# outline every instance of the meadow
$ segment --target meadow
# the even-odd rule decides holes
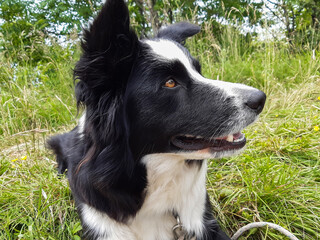
[[[278,224],[295,234],[298,238],[311,240],[320,239],[320,45],[315,49],[306,44],[297,46],[288,44],[285,40],[254,41],[246,42],[245,37],[239,34],[231,28],[225,28],[218,41],[210,31],[211,26],[207,25],[204,29],[204,34],[189,40],[187,44],[193,55],[198,57],[203,66],[203,74],[209,78],[242,83],[259,88],[267,94],[267,103],[259,121],[245,130],[248,141],[247,148],[242,155],[231,158],[209,161],[208,182],[207,186],[216,215],[230,236],[245,224],[258,221],[266,221]],[[77,44],[61,46],[53,41],[49,44],[36,44],[25,49],[18,49],[16,53],[0,52],[0,59],[0,227],[0,239],[80,239],[81,227],[66,178],[57,175],[54,156],[45,147],[45,141],[49,136],[70,130],[75,126],[78,115],[73,94],[72,70],[80,55],[80,50]],[[265,239],[287,239],[276,231],[266,228],[251,230],[240,239],[260,240]],[[44,58],[35,62],[29,53],[40,48]],[[20,57],[18,63],[14,63],[13,55]]]

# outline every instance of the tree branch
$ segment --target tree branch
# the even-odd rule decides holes
[[[159,18],[158,14],[154,9],[155,1],[153,0],[147,0],[147,5],[149,9],[150,13],[151,22],[153,31],[155,33],[157,32],[160,26],[159,22]]]
[[[277,6],[277,7],[281,6],[281,4],[274,2],[273,2],[269,0],[266,1],[272,4]]]
[[[283,22],[283,19],[280,18],[270,7],[266,6],[269,11],[277,18],[279,19],[277,20],[281,20],[279,21]]]

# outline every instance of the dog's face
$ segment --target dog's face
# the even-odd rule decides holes
[[[148,154],[174,154],[186,159],[218,158],[231,155],[238,152],[245,146],[246,140],[241,130],[256,120],[264,105],[266,97],[264,93],[254,88],[243,85],[208,79],[202,76],[199,62],[191,56],[182,43],[187,39],[201,30],[198,26],[188,23],[179,23],[160,30],[156,37],[152,39],[139,40],[129,26],[129,17],[127,8],[122,1],[108,1],[85,35],[83,45],[84,53],[76,68],[76,75],[80,80],[76,90],[78,103],[83,103],[86,107],[86,124],[83,128],[96,144],[102,148],[117,139],[123,146],[128,143],[135,159],[139,159]]]
[[[141,52],[130,77],[126,94],[126,110],[128,114],[132,143],[135,149],[141,150],[140,155],[156,153],[173,153],[187,159],[218,158],[235,154],[245,146],[246,140],[241,130],[256,120],[263,107],[265,100],[264,93],[254,88],[243,85],[208,79],[204,78],[201,74],[201,68],[199,62],[189,54],[186,48],[177,42],[163,38],[158,38],[149,40],[145,40],[140,43]],[[178,26],[172,26],[172,31]]]

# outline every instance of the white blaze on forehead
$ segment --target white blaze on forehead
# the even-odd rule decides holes
[[[199,81],[199,83],[203,83],[211,86],[216,88],[224,90],[228,96],[239,96],[238,90],[254,90],[254,88],[243,84],[227,82],[217,80],[213,80],[203,77],[200,73],[196,71],[189,56],[184,52],[182,48],[178,46],[175,42],[169,40],[163,39],[156,40],[147,40],[145,41],[151,48],[154,54],[158,55],[162,59],[171,61],[176,60],[180,61],[184,66],[189,74],[195,81]]]
[[[192,64],[191,60],[187,54],[175,43],[169,40],[161,39],[153,41],[149,40],[145,41],[151,48],[153,52],[154,53],[163,59],[171,61],[176,60],[180,61],[184,66],[191,77],[195,80],[206,82],[206,80],[210,80],[205,78],[195,70],[194,66]]]
[[[153,41],[149,40],[145,41],[151,48],[154,53],[163,58],[170,61],[175,60],[179,60],[188,70],[193,69],[189,58],[185,53],[175,42],[168,40],[162,39],[161,39]]]

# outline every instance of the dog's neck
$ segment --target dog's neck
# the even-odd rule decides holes
[[[177,216],[179,216],[180,223],[183,227],[184,233],[190,236],[201,236],[204,228],[203,217],[205,209],[206,195],[206,178],[207,162],[204,160],[184,160],[172,154],[170,158],[167,154],[154,154],[145,156],[141,161],[146,165],[148,185],[145,191],[146,196],[142,206],[135,216],[131,218],[126,224],[119,224],[104,214],[86,205],[82,206],[83,219],[84,223],[90,226],[91,229],[95,229],[97,234],[102,237],[107,235],[110,236],[121,234],[114,239],[137,239],[142,240],[163,239],[174,239],[173,227],[177,225]]]
[[[207,162],[204,160],[186,160],[175,154],[153,154],[145,156],[142,160],[146,167],[147,173],[148,186],[146,190],[146,198],[142,207],[138,214],[145,212],[146,213],[154,212],[156,214],[166,214],[173,211],[179,215],[181,222],[188,232],[193,232],[197,235],[200,235],[203,228],[202,224],[202,220],[205,209],[206,195],[206,178]]]

